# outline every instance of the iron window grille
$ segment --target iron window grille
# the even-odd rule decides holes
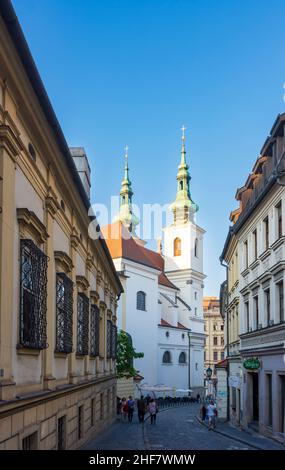
[[[110,359],[112,356],[112,324],[111,320],[107,320],[107,359]]]
[[[91,305],[91,309],[90,328],[90,356],[94,357],[99,356],[99,349],[100,327],[100,313],[99,309],[97,305]]]
[[[43,349],[47,348],[46,324],[47,304],[47,264],[48,258],[35,244],[32,240],[26,239],[20,240],[20,322],[19,341],[18,348]]]
[[[68,277],[65,273],[57,273],[56,280],[56,352],[71,353],[73,344],[72,339],[73,315],[73,283]]]
[[[112,325],[112,342],[111,353],[111,357],[112,359],[116,359],[117,355],[117,326],[113,324]]]
[[[79,293],[77,299],[77,355],[88,355],[88,346],[89,324],[89,300],[85,294]]]

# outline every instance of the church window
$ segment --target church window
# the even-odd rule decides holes
[[[146,309],[146,295],[143,291],[139,291],[138,293],[137,291],[137,310],[140,310],[145,311]]]
[[[186,356],[185,352],[181,352],[179,356],[179,363],[181,364],[185,364],[186,362]]]
[[[179,238],[175,238],[174,243],[174,256],[181,256],[181,239]]]
[[[171,363],[171,355],[169,351],[165,351],[163,355],[163,363]]]
[[[125,204],[125,196],[123,196],[122,199],[122,204]]]
[[[194,252],[195,257],[198,257],[198,240],[196,237],[195,241]]]
[[[169,332],[167,330],[166,335],[167,339],[169,336]]]
[[[183,190],[183,181],[180,181],[180,190]]]

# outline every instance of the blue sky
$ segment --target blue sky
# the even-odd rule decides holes
[[[180,156],[180,128],[183,123],[187,128],[187,156],[191,174],[191,195],[200,208],[197,221],[205,230],[204,270],[208,277],[205,284],[205,295],[217,295],[225,274],[218,261],[229,226],[228,213],[238,205],[234,198],[236,188],[243,184],[278,113],[285,111],[284,99],[285,65],[284,54],[285,32],[284,24],[285,4],[283,0],[140,0],[13,0],[14,6],[52,103],[69,144],[74,146],[81,145],[86,148],[92,169],[92,201],[109,204],[110,196],[119,192],[122,175],[124,145],[129,144],[130,168],[135,203],[166,203],[174,200],[176,191],[176,174]]]

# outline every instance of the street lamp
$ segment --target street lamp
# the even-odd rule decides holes
[[[211,395],[212,394],[212,390],[210,386],[211,384],[212,370],[209,365],[207,371],[206,369],[206,373],[208,384],[208,388],[207,386],[208,391],[208,395]]]
[[[212,370],[209,366],[208,369],[207,368],[206,373],[208,380],[210,380],[212,375]]]

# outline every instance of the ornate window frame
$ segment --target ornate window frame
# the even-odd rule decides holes
[[[47,269],[48,258],[44,252],[30,239],[20,239],[20,301],[19,342],[16,349],[27,349],[42,350],[48,348],[47,339]]]

